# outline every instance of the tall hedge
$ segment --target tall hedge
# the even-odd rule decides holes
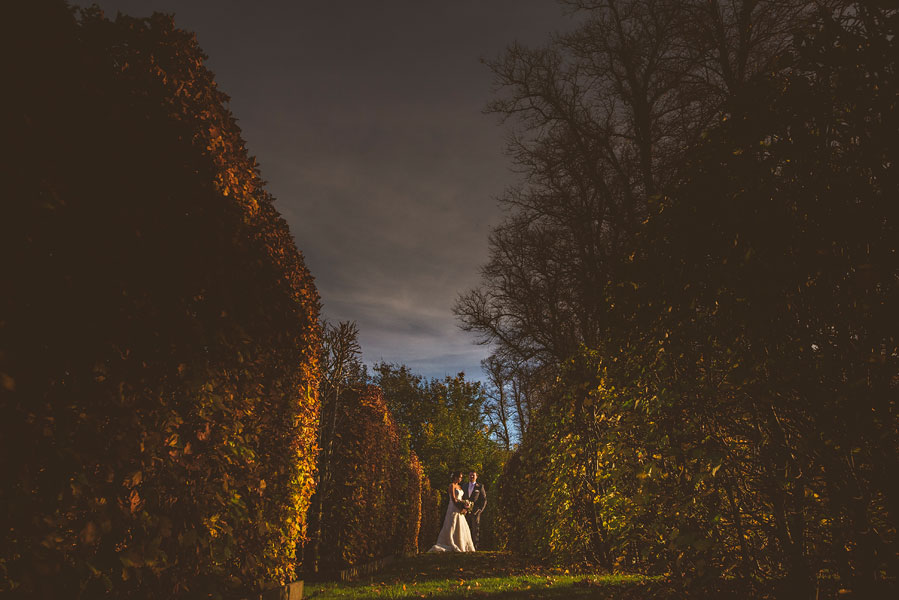
[[[422,471],[417,457],[403,442],[379,388],[371,385],[361,388],[345,390],[336,405],[338,426],[331,462],[332,484],[327,498],[322,499],[323,510],[319,546],[319,570],[328,572],[415,550],[417,544],[421,514],[421,489]]]
[[[398,538],[402,545],[400,549],[403,554],[417,553],[419,545],[418,541],[422,523],[423,493],[426,488],[423,467],[414,452],[410,451],[408,464],[405,469],[406,485],[407,492],[400,501],[401,513],[407,517],[401,522]]]
[[[435,544],[444,520],[445,515],[446,503],[442,503],[443,494],[441,490],[432,488],[426,476],[421,485],[421,521],[418,539],[418,547],[420,552],[426,552],[431,546]]]
[[[4,79],[2,210],[0,221],[0,392],[3,417],[0,434],[0,590],[28,597],[152,598],[239,597],[284,581],[295,571],[295,545],[303,536],[305,511],[313,484],[317,406],[318,294],[284,221],[280,218],[241,139],[240,132],[192,34],[176,29],[170,16],[110,21],[94,10],[77,15],[62,2],[40,1],[7,5],[0,33]]]

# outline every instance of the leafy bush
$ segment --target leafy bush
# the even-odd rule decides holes
[[[45,597],[79,592],[83,597],[163,597],[240,596],[284,581],[295,571],[295,543],[302,538],[314,467],[317,406],[318,297],[311,278],[262,181],[193,35],[175,28],[170,16],[110,21],[89,10],[78,19],[62,2],[24,2],[8,7],[2,58],[8,91],[2,126],[15,153],[6,159],[0,237],[4,293],[0,307],[0,377],[3,414],[0,456],[3,474],[0,591]]]

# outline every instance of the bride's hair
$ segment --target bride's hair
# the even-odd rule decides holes
[[[463,471],[455,471],[451,473],[451,482],[455,482],[455,480],[463,475]]]

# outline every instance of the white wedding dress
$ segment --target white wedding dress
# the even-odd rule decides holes
[[[475,550],[468,524],[465,517],[457,507],[455,502],[450,501],[446,513],[443,525],[435,545],[430,548],[428,552],[474,552]],[[455,493],[457,502],[462,499],[463,493],[462,489],[456,489]]]

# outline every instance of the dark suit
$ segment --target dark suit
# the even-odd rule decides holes
[[[476,482],[473,489],[469,495],[469,489],[470,481],[465,481],[460,484],[463,491],[463,500],[470,500],[474,505],[472,511],[465,515],[471,531],[472,540],[477,550],[479,542],[479,524],[480,516],[486,505],[486,492],[484,487],[480,482]]]

